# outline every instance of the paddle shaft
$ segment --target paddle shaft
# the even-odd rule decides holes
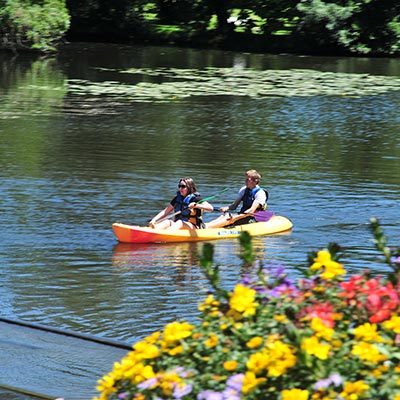
[[[243,213],[226,211],[224,214],[228,213],[229,215],[234,214],[238,216],[240,215],[244,218],[247,216],[252,216],[258,222],[265,222],[271,218],[274,214],[274,212],[273,211],[269,211],[261,210],[262,211],[257,211],[253,213]],[[218,212],[216,209],[214,212]]]

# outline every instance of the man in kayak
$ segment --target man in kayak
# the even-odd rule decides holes
[[[181,178],[178,184],[178,191],[176,195],[165,209],[161,211],[149,222],[149,226],[153,228],[174,230],[181,229],[197,229],[203,227],[202,215],[203,211],[213,212],[213,206],[206,201],[202,201],[200,195],[197,191],[195,184],[192,178]],[[168,219],[168,215],[173,211],[174,221]]]
[[[215,228],[229,225],[234,221],[229,211],[237,210],[236,209],[242,201],[242,206],[239,212],[242,216],[240,215],[234,218],[236,225],[255,222],[253,215],[256,212],[267,208],[268,192],[259,186],[259,183],[261,179],[261,175],[256,170],[252,169],[245,173],[245,185],[238,191],[238,196],[232,204],[228,206],[219,208],[224,214],[206,224],[206,228]]]

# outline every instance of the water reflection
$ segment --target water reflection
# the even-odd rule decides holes
[[[201,252],[200,243],[188,242],[189,243],[141,244],[117,243],[113,250],[112,264],[115,270],[122,272],[132,271],[132,268],[137,269],[144,269],[149,267],[149,260],[151,260],[152,267],[172,265],[176,273],[182,272],[182,276],[176,276],[176,282],[184,281],[185,270],[190,268],[199,264],[199,252]]]

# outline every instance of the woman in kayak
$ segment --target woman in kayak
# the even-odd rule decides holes
[[[235,210],[242,201],[242,206],[239,213],[245,215],[236,222],[236,217],[235,222],[236,225],[255,222],[253,215],[246,216],[245,214],[253,214],[258,211],[267,209],[268,192],[258,185],[261,179],[261,176],[255,169],[249,170],[245,174],[245,185],[239,191],[238,196],[232,204],[228,206],[222,207],[220,209],[224,214],[206,224],[206,228],[213,228],[222,227],[230,224],[232,217],[227,211]]]
[[[178,184],[178,191],[176,195],[165,209],[161,211],[149,222],[149,226],[154,228],[175,230],[180,229],[195,229],[203,227],[202,215],[203,211],[213,212],[213,206],[206,201],[202,201],[200,195],[197,191],[195,184],[192,178],[181,178]],[[174,221],[165,218],[174,210]],[[161,220],[159,223],[156,221]]]

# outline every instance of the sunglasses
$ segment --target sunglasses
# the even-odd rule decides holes
[[[183,184],[178,184],[178,188],[180,189],[181,188],[186,188],[187,186]]]

